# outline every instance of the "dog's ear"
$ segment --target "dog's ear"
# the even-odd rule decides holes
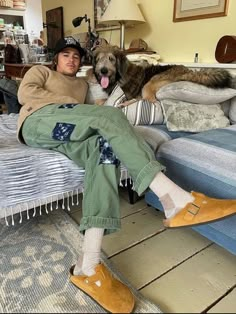
[[[128,65],[129,65],[129,61],[126,56],[124,52],[123,51],[119,49],[115,49],[114,52],[114,54],[116,58],[116,65],[117,71],[122,78],[127,71]]]

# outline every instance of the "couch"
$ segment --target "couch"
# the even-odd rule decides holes
[[[193,190],[201,192],[213,197],[222,198],[236,198],[236,125],[224,128],[206,131],[197,134],[189,135],[170,140],[162,144],[157,151],[157,159],[166,166],[166,170],[165,174],[171,179],[183,188],[189,191]],[[236,215],[223,220],[199,226],[192,227],[194,230],[236,255]],[[145,194],[145,202],[157,209],[163,210],[160,202],[153,192],[150,191]]]
[[[183,188],[189,191],[195,190],[217,198],[236,198],[236,98],[235,94],[236,90],[225,89],[224,91],[216,90],[213,98],[209,97],[208,89],[193,86],[180,83],[174,86],[169,85],[164,89],[160,90],[158,97],[162,101],[167,99],[169,102],[170,97],[179,104],[180,99],[185,102],[193,101],[209,105],[219,103],[224,110],[224,114],[229,120],[229,125],[215,125],[215,128],[208,127],[204,130],[207,123],[200,121],[199,125],[191,125],[190,130],[184,122],[180,121],[167,120],[166,125],[152,125],[147,127],[153,132],[156,131],[163,140],[162,144],[157,146],[156,151],[157,159],[166,166],[166,170],[165,174]],[[227,250],[236,256],[236,215],[228,218],[211,223],[193,227],[194,230]],[[148,191],[145,195],[145,199],[146,203],[159,210],[163,210],[162,206],[158,199],[152,191]],[[187,94],[181,90],[182,94],[175,90],[184,86],[188,89]],[[197,95],[191,95],[192,86]],[[201,94],[202,91],[207,91],[207,95]],[[221,92],[218,99],[214,97]],[[220,98],[224,95],[227,98]],[[214,94],[214,90],[210,90]]]

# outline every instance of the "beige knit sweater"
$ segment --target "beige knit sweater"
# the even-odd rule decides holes
[[[82,104],[84,103],[88,88],[88,84],[83,78],[67,76],[52,70],[45,66],[39,65],[35,65],[26,73],[20,84],[18,92],[18,99],[22,107],[19,114],[18,125],[18,137],[21,142],[20,130],[25,119],[35,111],[49,104],[55,104],[78,103]]]

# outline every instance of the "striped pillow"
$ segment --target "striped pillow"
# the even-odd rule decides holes
[[[164,120],[162,109],[160,102],[152,103],[146,100],[137,100],[137,101],[128,106],[121,109],[127,117],[129,121],[132,125],[146,125],[159,124],[163,124]],[[116,107],[127,100],[125,95],[121,88],[117,84],[111,94],[106,101],[104,105],[108,106],[112,106]]]

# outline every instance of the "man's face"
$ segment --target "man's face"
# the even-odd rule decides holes
[[[57,68],[57,72],[61,73],[65,75],[71,76],[75,76],[79,69],[81,58],[80,60],[80,55],[77,49],[68,47],[68,48],[63,49],[58,55]]]

